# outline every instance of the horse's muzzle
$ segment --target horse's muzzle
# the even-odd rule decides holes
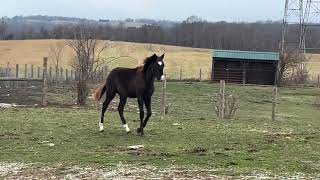
[[[164,81],[166,77],[165,75],[162,75],[161,78],[162,81]]]

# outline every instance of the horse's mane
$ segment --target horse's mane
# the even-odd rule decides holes
[[[143,72],[146,72],[148,68],[153,62],[157,60],[157,55],[155,54],[151,56],[146,58],[144,61],[143,68]]]

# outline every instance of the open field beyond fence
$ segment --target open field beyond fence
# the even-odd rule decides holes
[[[131,58],[121,58],[106,65],[111,69],[118,66],[127,67],[135,67],[142,64],[144,58],[155,53],[159,55],[162,53],[166,53],[165,64],[166,62],[166,73],[174,79],[180,79],[180,72],[182,69],[182,78],[187,79],[195,79],[199,78],[199,73],[201,68],[203,79],[209,79],[211,70],[211,51],[208,49],[202,49],[160,45],[155,45],[135,43],[119,42],[111,42],[110,48],[109,48],[101,55],[105,58],[124,56],[128,56]],[[42,65],[42,58],[48,56],[50,44],[60,43],[64,43],[64,40],[27,40],[23,41],[0,41],[0,66],[5,67],[9,61],[11,67],[14,68],[16,64],[20,64],[20,68],[26,64],[30,65],[34,64],[36,69],[37,65]],[[71,63],[73,57],[72,50],[68,47],[64,48],[62,60],[63,69],[67,68],[70,69]],[[49,56],[49,67],[53,65]]]

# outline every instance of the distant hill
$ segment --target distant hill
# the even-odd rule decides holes
[[[163,27],[171,27],[175,25],[175,22],[171,21],[158,20],[146,19],[137,19],[115,20],[110,20],[106,19],[94,20],[82,18],[69,17],[51,16],[35,15],[37,16],[17,16],[10,18],[4,17],[0,18],[7,23],[9,31],[14,32],[20,31],[21,29],[30,28],[35,32],[39,32],[43,29],[51,29],[55,26],[60,25],[73,25],[83,23],[95,25],[100,26],[106,26],[106,25],[114,27],[120,27],[118,26],[127,27],[134,27],[138,28],[144,25],[157,25]]]

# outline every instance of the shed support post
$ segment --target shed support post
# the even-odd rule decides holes
[[[244,62],[243,65],[243,75],[242,75],[243,77],[242,82],[244,87],[246,84],[246,62]]]

